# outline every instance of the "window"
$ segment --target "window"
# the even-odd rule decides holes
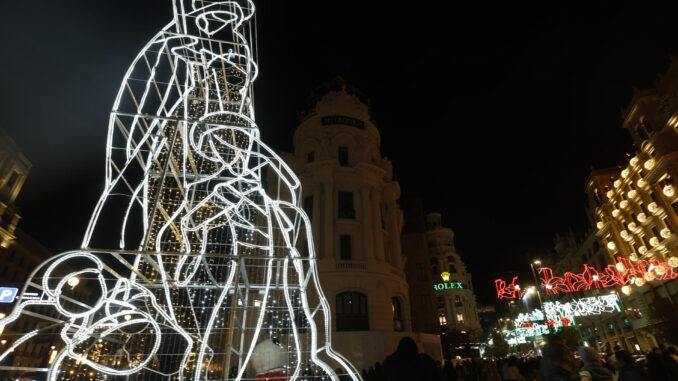
[[[348,147],[338,147],[338,158],[340,166],[348,166]]]
[[[14,186],[19,177],[19,175],[16,171],[12,171],[12,172],[7,181],[5,184],[5,185],[8,189],[12,189]]]
[[[344,292],[336,296],[336,331],[365,331],[369,330],[369,324],[367,308],[367,298],[364,294],[356,292]]]
[[[456,307],[460,307],[462,306],[462,302],[460,297],[459,295],[455,295],[455,305]]]
[[[312,195],[304,198],[303,204],[303,208],[306,213],[308,217],[308,218],[312,220],[313,212],[313,197]]]
[[[450,256],[448,258],[447,256],[448,268],[448,272],[452,273],[456,273],[457,271],[456,269],[454,257]]]
[[[338,217],[341,218],[351,218],[351,219],[355,218],[355,213],[353,199],[353,192],[344,192],[340,191],[338,194]]]
[[[457,318],[457,322],[462,323],[464,323],[464,317],[463,313],[459,312],[458,312],[456,316]]]
[[[440,314],[439,317],[439,323],[441,326],[445,326],[447,323],[446,319],[446,315],[444,314]]]
[[[402,315],[402,308],[400,300],[398,297],[392,297],[392,307],[394,326],[394,331],[400,332],[404,331],[404,323]]]
[[[433,258],[432,257],[430,261],[431,265],[432,275],[437,275],[440,273],[438,267],[438,263],[437,259]]]
[[[307,161],[308,163],[316,161],[315,160],[315,153],[316,152],[312,151],[307,154]]]
[[[349,235],[340,235],[340,259],[343,260],[350,260],[352,259],[351,250],[351,236]]]

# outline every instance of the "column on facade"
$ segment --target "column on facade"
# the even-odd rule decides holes
[[[390,222],[389,227],[391,239],[392,251],[392,265],[398,269],[402,269],[402,256],[400,244],[399,213],[398,215],[399,208],[397,208],[397,205],[394,200],[393,202],[389,202],[389,206]]]
[[[375,248],[375,255],[377,261],[384,261],[384,250],[383,243],[382,222],[380,200],[380,193],[377,188],[373,188],[372,207],[374,223],[372,224],[373,228]]]
[[[372,214],[370,202],[370,194],[371,188],[367,186],[360,187],[362,218],[363,232],[364,260],[368,261],[374,259],[372,248],[372,224],[373,226],[372,218]]]
[[[320,211],[322,190],[322,186],[319,182],[314,185],[313,190],[313,201],[312,220],[313,238],[316,251],[316,255],[318,252],[320,241],[320,226],[322,226],[320,221],[321,215]]]
[[[333,196],[334,192],[331,180],[324,183],[324,190],[323,194],[324,198],[324,230],[323,241],[324,257],[329,257],[336,259],[334,255],[334,207]]]

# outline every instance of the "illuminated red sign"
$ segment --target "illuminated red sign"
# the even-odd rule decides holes
[[[495,279],[495,285],[498,299],[511,299],[520,298],[522,295],[520,288],[516,283],[518,276],[512,277],[512,282],[508,285],[505,280],[499,279]]]

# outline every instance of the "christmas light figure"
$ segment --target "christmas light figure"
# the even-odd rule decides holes
[[[252,83],[258,74],[252,46],[254,5],[250,0],[212,1],[174,0],[174,19],[146,44],[127,71],[110,115],[104,191],[96,206],[79,250],[63,253],[40,265],[30,276],[12,313],[0,321],[0,326],[13,325],[26,313],[46,317],[38,312],[47,306],[59,315],[51,324],[19,337],[0,354],[1,362],[16,348],[38,335],[58,331],[59,343],[49,354],[48,380],[60,380],[97,372],[102,378],[120,376],[127,380],[188,380],[307,379],[359,379],[358,373],[344,358],[332,350],[330,310],[319,284],[309,218],[300,207],[301,188],[299,179],[281,159],[261,141],[254,117]],[[28,300],[25,295],[37,292],[41,297]]]

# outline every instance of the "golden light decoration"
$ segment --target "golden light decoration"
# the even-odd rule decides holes
[[[628,205],[628,200],[622,200],[619,205],[621,207],[619,208],[625,209]]]
[[[660,231],[660,235],[664,238],[669,238],[671,235],[671,231],[667,228],[665,228]]]
[[[656,277],[654,273],[648,271],[648,272],[645,273],[644,278],[645,280],[649,282],[654,280]]]
[[[671,197],[675,195],[675,189],[672,184],[671,186],[670,184],[665,186],[664,185],[663,191],[664,195],[668,197]]]
[[[627,225],[629,230],[634,231],[637,229],[637,226],[635,222],[631,222]]]
[[[631,190],[627,193],[628,198],[630,198],[631,199],[636,197],[637,193],[637,191],[633,189]]]
[[[659,245],[659,241],[657,237],[654,237],[650,238],[649,242],[651,246],[655,247]]]
[[[448,282],[450,279],[450,273],[448,272],[444,272],[440,274],[443,281]]]
[[[602,221],[598,221],[596,224],[596,226],[599,230],[603,228],[604,227],[604,223]]]
[[[666,268],[662,265],[658,265],[660,266],[656,266],[654,270],[657,275],[664,275],[666,272]]]
[[[606,194],[609,199],[611,199],[613,197],[614,193],[614,191],[610,190],[606,193]]]
[[[644,164],[644,168],[648,170],[650,170],[655,166],[655,162],[654,158],[649,158]]]
[[[647,252],[647,248],[645,246],[642,246],[638,247],[638,252],[642,255],[646,254]]]
[[[618,262],[615,266],[617,270],[621,272],[625,271],[625,267],[623,263],[622,262]]]
[[[631,238],[631,237],[627,231],[625,230],[621,230],[620,233],[620,235],[623,239],[628,240]]]
[[[678,257],[672,256],[674,257],[670,257],[668,261],[668,264],[673,267],[678,267]]]
[[[630,295],[632,291],[631,287],[628,285],[626,285],[621,288],[622,293],[624,293],[626,295]]]
[[[634,262],[635,262],[639,259],[638,258],[637,254],[633,253],[632,252],[629,256],[629,259]]]
[[[615,188],[619,188],[621,185],[621,180],[617,179],[618,180],[615,180],[613,184]]]
[[[639,277],[635,278],[634,284],[638,287],[642,287],[645,283],[645,281],[642,277]]]
[[[629,169],[627,168],[625,168],[625,169],[621,171],[621,176],[624,178],[628,177],[629,173]]]
[[[657,203],[653,202],[649,204],[648,203],[647,209],[652,213],[656,213],[658,209]]]
[[[630,163],[631,166],[635,166],[637,165],[639,160],[637,156],[635,156],[631,158],[629,163]]]
[[[607,248],[610,250],[614,251],[616,249],[616,245],[613,241],[609,241],[607,244]]]
[[[645,213],[642,212],[638,214],[637,218],[639,222],[644,223],[647,219],[647,215],[646,217]]]
[[[647,186],[647,182],[644,179],[640,178],[637,182],[637,186],[641,188],[643,188],[646,184]]]
[[[620,210],[618,209],[614,209],[612,212],[612,216],[614,217],[618,217],[620,213]]]

